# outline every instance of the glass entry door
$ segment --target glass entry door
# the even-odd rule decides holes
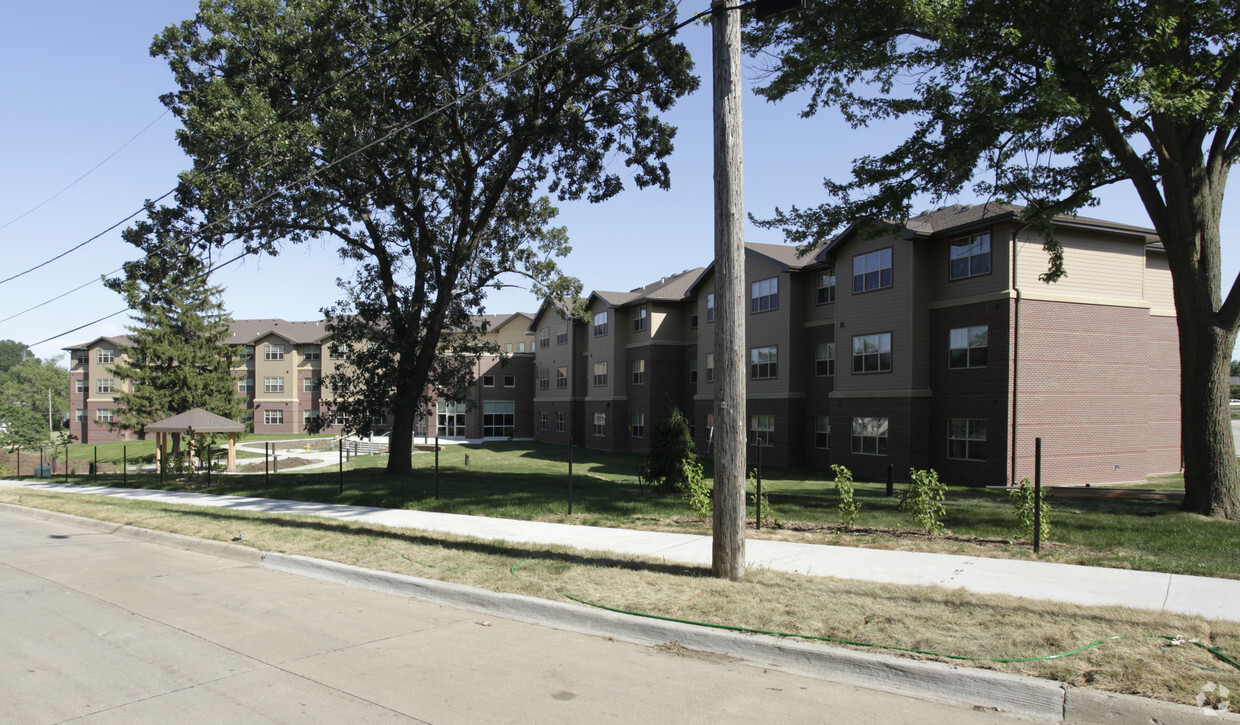
[[[462,403],[448,403],[442,401],[438,402],[438,437],[465,437],[466,413],[466,405]]]

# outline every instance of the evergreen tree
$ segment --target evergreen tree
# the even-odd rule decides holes
[[[655,423],[652,433],[652,446],[647,458],[644,477],[655,486],[656,490],[662,492],[686,491],[688,487],[688,478],[683,463],[696,461],[695,446],[691,437],[688,422],[677,407],[670,406],[666,412],[666,416]]]
[[[221,288],[209,285],[209,263],[184,247],[168,240],[163,218],[157,214],[126,233],[126,239],[147,253],[143,259],[125,264],[125,277],[106,281],[108,287],[122,294],[133,311],[135,324],[129,328],[132,342],[124,351],[125,359],[114,366],[116,378],[133,382],[133,391],[116,393],[119,416],[115,426],[125,430],[140,430],[147,424],[197,407],[239,421],[241,412],[231,372],[232,350],[223,342],[229,335],[230,318],[220,298]],[[158,241],[148,245],[144,241],[152,237]]]

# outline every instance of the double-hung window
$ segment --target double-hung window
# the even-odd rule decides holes
[[[631,436],[634,438],[644,438],[644,414],[640,413],[638,414],[634,414],[631,419]]]
[[[555,427],[555,431],[561,433],[566,432],[566,417],[564,413],[557,411],[556,414]]]
[[[828,415],[815,416],[814,433],[814,447],[818,449],[829,449],[830,420]]]
[[[645,360],[640,359],[632,361],[632,385],[642,385],[645,381]]]
[[[986,451],[987,427],[985,419],[949,419],[949,425],[947,458],[975,461],[986,461]]]
[[[606,413],[596,413],[593,415],[592,434],[595,436],[600,437],[604,436],[605,431],[606,417]]]
[[[958,279],[991,273],[991,241],[989,232],[966,238],[952,241],[950,248],[950,280]]]
[[[115,350],[108,348],[99,348],[97,351],[97,359],[98,363],[108,364],[114,362],[115,356]]]
[[[851,423],[851,451],[856,454],[875,455],[886,455],[888,438],[888,419],[872,417],[853,417]]]
[[[268,361],[280,361],[284,360],[285,352],[285,346],[282,344],[266,344],[264,347],[264,359]]]
[[[853,292],[857,293],[875,290],[892,286],[892,248],[888,248],[854,256],[853,261],[854,274],[853,279]]]
[[[247,378],[237,378],[237,389],[239,393],[244,393],[246,394],[254,392],[254,378],[245,377]]]
[[[706,322],[713,322],[715,318],[715,296],[713,292],[706,295]]]
[[[607,335],[608,331],[608,314],[606,310],[595,314],[593,318],[593,334],[595,337]]]
[[[538,371],[538,386],[539,390],[548,390],[550,386],[550,368],[540,368]]]
[[[835,371],[835,342],[824,342],[816,344],[815,353],[815,372],[816,376],[833,376]]]
[[[550,328],[546,327],[541,329],[539,336],[539,348],[548,348],[550,345]]]
[[[750,417],[750,444],[757,446],[767,446],[771,445],[771,435],[774,431],[775,425],[774,416],[770,415],[755,415]]]
[[[705,379],[707,383],[713,382],[715,369],[714,360],[714,353],[706,353],[705,358]]]
[[[949,354],[949,369],[960,369],[986,367],[988,363],[988,325],[950,329]]]
[[[305,360],[312,361],[321,359],[321,345],[317,344],[307,344],[303,346],[303,356]]]
[[[87,392],[89,387],[88,382],[85,378],[75,380],[75,393],[83,393]]]
[[[607,362],[596,362],[593,366],[593,386],[603,386],[607,385]]]
[[[556,368],[556,389],[566,389],[568,380],[567,366],[560,366]]]
[[[778,277],[751,283],[751,313],[758,313],[778,309]]]
[[[777,346],[767,346],[766,347],[752,348],[750,357],[751,379],[771,379],[777,377]]]
[[[307,377],[303,379],[303,392],[312,393],[320,391],[320,379],[315,377]]]
[[[98,379],[97,382],[96,392],[102,394],[112,393],[114,390],[114,379]]]
[[[698,368],[697,359],[695,358],[689,360],[689,383],[692,385],[696,385],[698,381]]]
[[[891,343],[891,333],[880,333],[853,337],[853,359],[852,372],[856,374],[867,373],[890,372],[892,368]]]
[[[264,393],[284,393],[284,377],[264,377]]]
[[[264,411],[264,423],[267,425],[282,425],[284,421],[284,411],[280,409],[268,409]]]
[[[558,323],[556,330],[556,345],[562,345],[567,344],[568,340],[568,323]]]
[[[834,302],[836,295],[836,276],[834,266],[820,273],[818,277],[817,286],[817,293],[816,300],[817,304],[826,304]]]
[[[646,307],[642,307],[635,310],[633,318],[633,332],[640,332],[647,329],[648,317],[648,310]]]

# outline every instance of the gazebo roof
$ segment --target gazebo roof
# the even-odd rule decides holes
[[[195,433],[240,432],[246,429],[245,425],[224,417],[209,412],[200,408],[195,408],[190,410],[145,426],[146,432],[167,433],[188,433],[191,429]]]

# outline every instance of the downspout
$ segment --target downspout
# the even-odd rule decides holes
[[[1010,266],[1011,270],[1011,285],[1014,293],[1013,328],[1012,337],[1013,341],[1012,356],[1012,391],[1011,414],[1012,423],[1011,436],[1011,470],[1010,485],[1014,485],[1017,481],[1018,407],[1019,357],[1021,291],[1017,283],[1017,235],[1030,225],[1025,225],[1012,231],[1011,240]]]

